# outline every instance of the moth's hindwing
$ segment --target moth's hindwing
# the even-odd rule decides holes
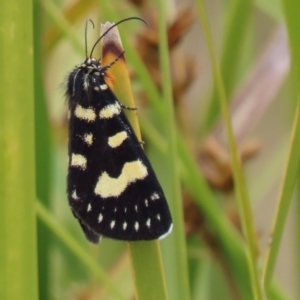
[[[117,99],[105,82],[105,76],[98,61],[88,58],[82,65],[74,69],[67,78],[67,95],[69,107],[69,162],[67,184],[68,199],[73,213],[78,220],[87,238],[92,242],[98,242],[101,236],[122,240],[134,241],[141,240],[151,240],[161,238],[172,230],[172,221],[167,202],[162,189],[152,168]]]

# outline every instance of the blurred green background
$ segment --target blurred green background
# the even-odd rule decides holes
[[[14,273],[8,262],[16,244],[10,242],[10,236],[27,222],[26,213],[15,221],[14,210],[22,199],[33,201],[25,207],[34,221],[34,192],[38,198],[37,255],[34,240],[35,228],[29,224],[32,235],[28,245],[24,242],[23,261],[29,256],[27,263],[38,261],[38,274],[27,275],[38,278],[39,299],[134,299],[136,290],[138,299],[167,299],[151,297],[140,288],[132,276],[135,272],[130,263],[130,250],[124,242],[105,239],[97,246],[88,243],[69,208],[66,195],[67,149],[67,108],[64,81],[68,73],[85,58],[84,32],[86,19],[92,19],[97,28],[88,30],[88,49],[91,49],[100,32],[100,23],[113,22],[132,16],[142,17],[149,26],[133,22],[122,24],[119,28],[131,77],[145,149],[169,199],[174,220],[175,232],[160,243],[167,291],[170,299],[299,299],[299,214],[298,195],[293,193],[297,177],[299,157],[298,120],[300,37],[297,15],[300,5],[297,1],[238,0],[188,1],[166,1],[162,4],[157,1],[84,0],[54,1],[34,1],[23,13],[21,8],[7,2],[2,8],[2,45],[11,38],[9,29],[14,21],[18,28],[27,27],[35,54],[28,54],[33,63],[18,67],[19,61],[12,64],[20,74],[34,80],[34,96],[22,105],[32,110],[28,120],[31,125],[19,131],[20,145],[28,140],[29,156],[36,162],[22,167],[20,178],[31,177],[31,192],[15,186],[9,175],[15,176],[10,161],[18,161],[18,153],[12,153],[10,128],[14,132],[15,119],[22,119],[23,107],[11,107],[6,99],[18,102],[25,92],[12,96],[10,83],[15,73],[9,63],[14,55],[21,55],[22,37],[16,39],[21,45],[7,43],[2,52],[3,71],[1,75],[2,89],[9,96],[1,98],[0,147],[0,167],[3,179],[0,185],[0,217],[3,221],[0,237],[3,241],[1,248],[0,282],[5,279],[5,287],[0,289],[4,300],[18,285],[18,280],[12,285]],[[167,125],[169,108],[166,99],[168,87],[162,70],[169,70],[170,89],[174,106],[174,122]],[[169,53],[166,58],[158,52],[164,37],[158,32],[164,27],[162,13],[167,22],[166,31]],[[229,142],[226,112],[230,111],[236,143]],[[268,256],[271,229],[274,222],[278,225],[273,232],[279,252],[274,248]],[[173,185],[169,171],[174,163],[177,167],[179,184]],[[146,275],[143,283],[155,291],[157,283],[149,271],[149,283]],[[174,142],[176,157],[168,156],[172,142],[170,128],[176,135]],[[18,272],[25,285],[28,267],[24,265]],[[173,199],[174,189],[180,192],[180,204]],[[24,15],[24,21],[16,17],[10,17],[10,13]],[[12,200],[14,189],[20,192],[20,197]],[[93,55],[100,57],[100,46]],[[31,285],[37,291],[37,281]],[[27,83],[22,76],[18,82]],[[239,169],[239,160],[243,168]]]

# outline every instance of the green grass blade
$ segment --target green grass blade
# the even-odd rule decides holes
[[[169,201],[174,224],[173,232],[167,245],[170,255],[165,263],[166,270],[172,279],[172,289],[169,289],[169,295],[171,300],[184,300],[190,299],[187,259],[184,236],[183,212],[180,185],[180,180],[176,131],[174,107],[172,92],[172,87],[170,73],[170,60],[168,48],[167,25],[166,3],[163,1],[157,1],[158,8],[159,40],[159,45],[160,65],[163,85],[162,89],[164,112],[165,139],[166,139],[168,151],[168,157],[165,164],[165,182],[167,182],[168,190],[166,190],[167,197]]]
[[[42,19],[43,15],[41,9],[40,2],[37,0],[34,3],[34,8],[33,12],[34,16],[34,61],[35,113],[35,148],[36,184],[36,194],[46,207],[49,207],[51,183],[50,182],[51,165],[50,158],[51,154],[50,135],[50,127],[44,91],[42,53],[41,44],[43,28],[40,24],[42,24]],[[39,299],[45,300],[49,299],[49,253],[51,238],[47,229],[42,222],[38,222],[38,262],[39,284]]]
[[[160,299],[164,300],[168,299],[163,269],[160,247],[159,241],[152,241],[150,242],[140,242],[128,243],[132,268],[132,272],[134,277],[135,288],[135,292],[137,299],[142,300]]]
[[[296,0],[288,0],[282,1],[285,12],[285,15],[289,38],[290,49],[291,53],[292,77],[297,97],[297,106],[295,112],[294,122],[291,137],[288,159],[287,161],[279,196],[272,228],[272,243],[268,249],[263,270],[263,279],[265,288],[267,293],[270,294],[270,287],[272,283],[272,279],[276,262],[283,231],[291,201],[299,169],[300,137],[300,122],[299,118],[300,108],[300,48],[299,19],[297,12],[300,8],[300,3]]]
[[[160,245],[158,241],[149,241],[145,242],[136,242],[128,243],[135,289],[135,294],[137,299],[142,300],[160,299],[163,300],[167,299],[167,293],[161,256]],[[111,67],[111,72],[115,78],[113,90],[120,102],[128,107],[136,107],[134,101],[130,83],[130,79],[125,59],[121,59]],[[115,59],[118,53],[122,53],[123,50],[117,28],[113,28],[103,39],[102,46],[102,59],[103,65],[106,65]],[[138,138],[142,141],[136,111],[127,111],[127,116]],[[104,25],[101,29],[101,34],[103,34],[110,26]]]
[[[245,40],[246,34],[254,7],[254,0],[234,0],[230,2],[227,17],[225,21],[225,26],[226,26],[224,35],[223,50],[221,61],[221,72],[227,96],[231,94],[235,84],[242,50]]]
[[[34,126],[33,54],[33,40],[32,1],[27,1],[25,6],[23,1],[2,1],[0,12],[0,58],[1,62],[0,83],[1,96],[0,107],[0,168],[1,172],[0,191],[0,299],[11,299],[16,300],[27,299],[34,300],[38,298],[37,270],[35,195]]]
[[[290,206],[299,169],[299,165],[300,141],[300,128],[299,111],[300,107],[298,103],[296,111],[294,121],[288,158],[286,168],[283,178],[282,187],[281,187],[275,214],[272,227],[272,241],[267,251],[266,258],[264,262],[263,273],[263,278],[265,289],[269,296],[272,282],[273,275],[276,263],[281,240],[283,234],[284,226],[286,222],[288,211]],[[298,101],[300,102],[300,98]]]
[[[225,22],[225,29],[222,53],[220,67],[225,89],[227,95],[231,95],[235,83],[241,56],[242,48],[244,44],[249,23],[253,8],[253,0],[233,0],[228,3],[227,15]],[[208,109],[206,120],[206,130],[210,128],[213,125],[220,113],[218,102],[218,91],[214,86],[212,97]]]
[[[207,16],[205,5],[202,0],[198,0],[197,3],[198,10],[205,37],[209,51],[211,61],[212,69],[217,91],[219,96],[220,106],[224,121],[228,140],[234,177],[235,188],[242,224],[243,231],[245,236],[247,248],[246,251],[248,260],[249,272],[251,276],[251,281],[255,300],[256,299],[262,299],[263,295],[259,279],[257,262],[258,256],[258,243],[248,193],[245,182],[243,169],[237,147],[234,137],[228,106],[226,93],[219,66],[217,62],[211,34],[209,22]]]

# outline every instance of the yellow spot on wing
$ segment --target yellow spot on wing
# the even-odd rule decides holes
[[[108,142],[108,143],[111,148],[115,148],[121,145],[122,143],[128,136],[126,131],[123,131],[118,133],[113,136],[109,137]]]
[[[121,112],[121,107],[119,103],[117,101],[115,104],[111,104],[106,106],[101,110],[99,114],[101,120],[102,119],[109,119],[116,115],[119,115]]]
[[[105,84],[101,84],[103,85],[100,85],[100,89],[103,90],[105,90],[109,87]]]
[[[78,154],[72,154],[71,159],[71,166],[78,167],[84,170],[86,169],[87,162],[86,158],[82,155]]]
[[[93,141],[93,134],[91,133],[87,134],[85,134],[83,138],[84,140],[89,146],[92,145]]]
[[[121,174],[118,178],[113,178],[108,175],[107,172],[103,172],[99,178],[95,188],[95,193],[103,198],[116,197],[120,196],[127,186],[136,181],[144,179],[148,173],[146,166],[139,160],[130,162],[124,164]]]
[[[75,109],[75,116],[80,119],[85,120],[89,122],[95,121],[96,117],[96,115],[94,109],[90,108],[83,108],[82,106],[78,105],[77,105]]]

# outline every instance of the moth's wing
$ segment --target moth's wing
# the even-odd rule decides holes
[[[100,239],[101,239],[101,235],[100,235],[93,230],[88,226],[83,223],[76,215],[74,215],[77,219],[87,239],[91,242],[95,243],[99,243]]]
[[[90,90],[89,99],[82,99],[80,106],[86,110],[91,109],[96,117],[92,120],[77,117],[75,112],[78,107],[78,103],[70,106],[69,151],[68,193],[70,206],[78,219],[89,241],[95,242],[95,236],[102,235],[111,238],[123,240],[149,240],[161,238],[172,230],[172,221],[167,202],[162,189],[152,168],[114,94],[107,88],[99,91]]]

